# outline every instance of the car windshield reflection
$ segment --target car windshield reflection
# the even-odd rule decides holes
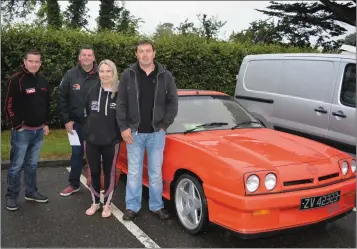
[[[194,132],[206,130],[221,130],[238,129],[250,127],[256,128],[263,127],[258,120],[257,120],[230,96],[211,95],[213,96],[179,96],[179,105],[178,114],[173,124],[168,128],[167,133],[183,133],[187,134],[190,130]],[[237,124],[243,124],[238,126]]]

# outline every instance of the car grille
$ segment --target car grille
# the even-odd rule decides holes
[[[330,174],[322,176],[318,178],[319,181],[323,181],[334,178],[339,176],[339,173],[332,173],[334,174]]]
[[[314,184],[315,181],[314,178],[308,178],[310,179],[302,179],[290,181],[284,181],[283,184],[284,186],[289,187],[295,186],[298,187],[304,187],[304,185]],[[322,184],[329,180],[333,181],[334,179],[332,178],[337,178],[339,177],[339,173],[331,173],[333,174],[329,174],[321,176],[320,176],[317,178],[315,178],[318,181],[315,183],[319,184]]]
[[[316,187],[320,185],[332,184],[337,181],[341,180],[340,178],[340,174],[338,173],[329,173],[331,174],[326,174],[314,177],[315,178],[297,179],[292,179],[288,181],[284,181],[283,184],[284,191],[298,190],[302,188],[305,188]]]
[[[292,186],[296,185],[309,184],[314,182],[314,180],[312,179],[306,179],[302,180],[297,180],[284,182],[284,186]]]

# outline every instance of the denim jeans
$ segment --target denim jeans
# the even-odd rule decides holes
[[[30,130],[26,129],[22,131],[17,131],[12,128],[11,135],[11,143],[10,162],[10,166],[8,172],[8,186],[7,191],[6,198],[16,199],[18,195],[20,190],[21,176],[21,170],[24,169],[25,177],[25,185],[26,183],[25,194],[30,195],[37,192],[36,176],[36,172],[40,155],[40,153],[43,141],[44,132],[42,128],[38,130]]]
[[[156,211],[164,207],[162,198],[163,186],[162,172],[163,154],[165,146],[165,131],[161,130],[160,131],[151,133],[132,133],[134,141],[133,144],[126,144],[127,148],[128,164],[128,170],[126,190],[126,208],[131,210],[137,212],[141,209],[142,193],[142,180],[143,164],[144,152],[146,148],[148,159],[149,192],[149,209],[152,211]]]
[[[76,189],[80,187],[80,177],[82,172],[83,160],[84,151],[83,140],[83,127],[82,125],[78,123],[74,123],[73,125],[73,129],[77,132],[81,145],[77,146],[71,146],[72,150],[71,159],[71,170],[69,176],[69,182],[72,187]]]

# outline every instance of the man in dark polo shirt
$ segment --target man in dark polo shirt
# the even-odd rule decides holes
[[[143,133],[151,133],[155,131],[152,125],[152,119],[154,102],[155,92],[155,79],[158,72],[158,67],[155,65],[154,71],[151,71],[148,75],[139,65],[138,69],[138,73],[137,77],[139,86],[139,94],[140,116],[140,120],[141,120],[139,125],[138,132]]]
[[[148,160],[149,190],[149,207],[150,211],[162,219],[166,219],[170,216],[164,209],[162,197],[163,188],[162,177],[162,167],[166,130],[173,122],[178,112],[178,97],[176,85],[172,74],[159,63],[155,61],[155,48],[151,41],[145,40],[139,42],[136,49],[137,62],[124,71],[120,81],[117,102],[117,119],[121,132],[123,138],[126,143],[128,160],[128,173],[126,191],[126,210],[123,217],[124,220],[132,220],[137,214],[141,208],[142,190],[142,176],[144,151],[147,150]]]

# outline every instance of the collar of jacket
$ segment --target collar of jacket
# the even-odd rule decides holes
[[[89,73],[90,75],[95,74],[98,72],[98,65],[95,63],[93,63],[93,67],[91,71]],[[83,68],[79,62],[77,66],[82,73],[87,73]]]
[[[22,72],[26,73],[27,74],[37,76],[39,73],[39,71],[38,71],[34,74],[28,71],[26,67],[24,66],[26,65],[22,65],[20,68]]]
[[[165,72],[166,70],[166,68],[161,64],[155,61],[154,62],[157,67],[158,67],[158,71],[157,74],[160,74]],[[135,72],[137,75],[139,72],[139,62],[135,62],[137,63],[132,64],[129,68]]]

